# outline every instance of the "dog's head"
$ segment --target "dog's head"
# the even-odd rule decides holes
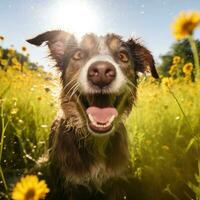
[[[94,34],[86,34],[79,43],[72,34],[62,31],[58,31],[56,30],[43,33],[27,41],[30,43],[39,46],[44,42],[46,42],[50,50],[50,55],[56,62],[58,67],[61,72],[61,78],[63,85],[63,91],[61,97],[61,103],[65,116],[70,122],[72,127],[83,129],[88,133],[95,135],[107,135],[114,132],[118,127],[122,116],[126,115],[130,112],[136,96],[137,76],[138,72],[151,72],[153,77],[158,78],[158,75],[155,68],[153,58],[149,50],[140,44],[137,40],[131,39],[124,41],[120,36],[113,34],[108,34],[104,36],[97,36]]]

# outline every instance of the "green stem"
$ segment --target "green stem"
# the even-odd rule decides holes
[[[171,191],[169,183],[164,190],[164,191],[169,193],[175,200],[181,200]]]
[[[5,190],[7,191],[8,189],[4,175],[1,165],[1,162],[3,150],[4,140],[4,136],[8,123],[8,122],[5,124],[3,113],[3,106],[2,104],[0,116],[2,125],[1,137],[0,150],[0,176],[3,182]]]
[[[198,175],[200,178],[200,160],[198,158]],[[198,185],[200,188],[200,182],[198,180]]]
[[[0,166],[0,175],[2,179],[5,190],[8,191],[7,183],[6,182],[3,172],[1,165]]]
[[[5,132],[8,125],[8,120],[6,124],[5,123],[3,113],[3,106],[2,104],[1,111],[1,115],[0,115],[2,126],[1,136],[0,145],[0,165],[1,163],[2,155],[3,151],[4,139]]]
[[[0,114],[2,127],[1,136],[0,151],[0,165],[1,163],[2,154],[3,150],[4,136],[4,122],[3,109],[3,105],[2,103],[1,112],[1,116]]]
[[[194,132],[190,123],[183,109],[178,100],[174,94],[170,89],[170,87],[169,89],[168,87],[169,91],[175,100],[184,117],[186,122],[188,126],[191,130],[194,135]]]
[[[189,41],[191,46],[194,60],[194,64],[195,68],[196,77],[199,77],[200,69],[199,59],[197,46],[195,42],[195,40],[194,40],[192,35],[191,34],[188,38]]]

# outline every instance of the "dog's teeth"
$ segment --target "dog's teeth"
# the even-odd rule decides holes
[[[116,116],[112,115],[108,122],[107,122],[104,124],[99,124],[94,120],[93,116],[89,114],[88,116],[93,125],[95,125],[97,127],[103,128],[101,127],[105,128],[109,126],[110,126],[113,121],[115,117]]]
[[[96,123],[93,117],[91,117],[93,116],[89,114],[89,118],[92,123],[96,124]]]
[[[115,117],[115,115],[111,115],[113,116],[110,118],[108,123],[111,124],[113,121]]]

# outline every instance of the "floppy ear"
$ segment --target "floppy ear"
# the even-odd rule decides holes
[[[48,46],[50,51],[50,56],[56,61],[58,66],[61,68],[63,67],[64,62],[65,58],[65,54],[67,51],[67,49],[69,49],[73,47],[77,44],[75,37],[71,34],[64,31],[58,30],[54,30],[52,31],[48,31],[37,36],[31,39],[29,39],[26,41],[37,46],[39,46],[45,42]]]
[[[140,44],[137,40],[129,39],[127,42],[128,45],[131,51],[131,53],[133,57],[136,70],[136,71],[140,72],[145,73],[151,72],[151,75],[155,78],[159,78],[158,74],[155,67],[155,63],[153,57],[151,53],[147,48]]]

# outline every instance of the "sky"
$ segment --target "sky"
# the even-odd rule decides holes
[[[47,49],[45,47],[41,48],[31,46],[24,40],[28,39],[48,30],[59,29],[63,29],[75,34],[79,40],[84,33],[93,32],[99,35],[103,35],[109,32],[113,32],[123,36],[125,39],[132,37],[141,38],[141,40],[152,52],[156,60],[159,61],[159,56],[167,52],[172,44],[175,40],[172,36],[170,28],[172,22],[180,11],[189,11],[191,10],[200,11],[200,0],[70,0],[0,0],[0,35],[4,35],[5,39],[1,45],[6,48],[10,47],[12,45],[20,51],[22,46],[27,46],[31,61],[44,65],[46,69],[50,63],[46,57],[47,53]],[[200,31],[195,31],[195,37],[200,39]]]

